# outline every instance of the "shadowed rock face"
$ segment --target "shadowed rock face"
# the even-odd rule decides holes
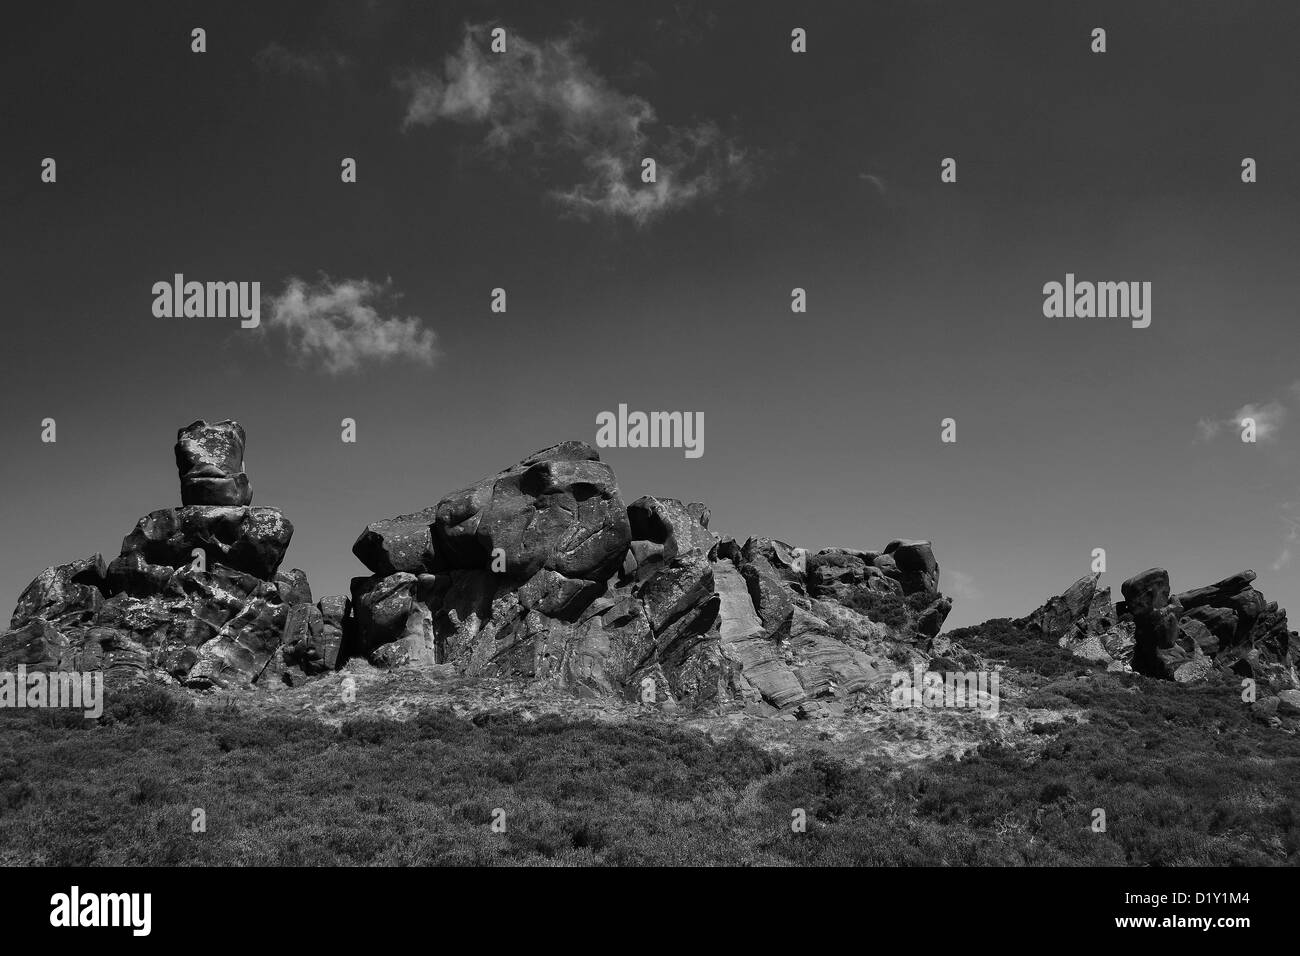
[[[245,506],[251,503],[252,491],[244,469],[245,431],[238,422],[227,420],[211,424],[200,419],[178,431],[175,454],[181,485],[182,505],[212,505]]]

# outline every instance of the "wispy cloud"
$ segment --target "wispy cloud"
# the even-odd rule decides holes
[[[1246,419],[1254,420],[1256,440],[1260,442],[1273,442],[1278,440],[1281,431],[1289,416],[1288,406],[1282,401],[1274,400],[1263,403],[1248,403],[1242,406],[1231,415],[1221,419],[1206,417],[1201,418],[1196,424],[1197,440],[1201,442],[1211,441],[1223,434],[1240,434]],[[1300,401],[1300,389],[1294,384],[1286,390],[1294,401]]]
[[[381,283],[363,279],[349,279],[336,282],[324,277],[314,284],[294,277],[287,279],[284,293],[272,297],[262,326],[267,334],[283,335],[295,361],[301,365],[318,367],[331,374],[355,371],[365,363],[401,360],[430,365],[437,355],[435,332],[425,328],[419,317],[382,316],[374,304],[393,297],[391,279]]]
[[[403,129],[450,121],[484,128],[484,148],[501,156],[527,151],[531,160],[570,166],[571,184],[553,189],[548,194],[569,213],[580,218],[626,218],[640,225],[720,193],[725,187],[744,184],[750,176],[750,158],[735,140],[710,121],[684,127],[660,125],[654,107],[644,98],[615,89],[579,52],[580,33],[536,42],[514,33],[508,35],[506,52],[491,52],[488,27],[467,25],[458,51],[446,57],[441,71],[419,70],[400,77],[396,85],[408,95]],[[641,163],[648,156],[656,161],[656,183],[641,183]]]
[[[976,585],[973,576],[964,572],[953,570],[944,570],[942,574],[944,591],[954,598],[973,601],[981,600],[983,595]]]
[[[318,85],[325,85],[333,73],[348,69],[351,65],[350,57],[332,50],[292,50],[274,41],[257,52],[253,59],[258,69],[268,73],[299,78]]]

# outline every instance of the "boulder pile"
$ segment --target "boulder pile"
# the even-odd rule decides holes
[[[108,684],[156,678],[198,688],[249,684],[291,671],[309,673],[335,666],[346,609],[342,598],[328,598],[314,606],[305,573],[279,570],[293,533],[292,525],[277,508],[251,506],[252,493],[244,467],[245,430],[235,421],[195,422],[179,431],[175,447],[183,506],[157,510],[141,518],[124,540],[120,554],[106,565],[101,555],[46,569],[22,592],[7,631],[0,635],[0,669],[10,670],[22,663],[30,670],[103,670]]]

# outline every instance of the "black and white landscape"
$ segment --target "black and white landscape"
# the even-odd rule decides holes
[[[13,867],[663,865],[1250,867],[1300,863],[1300,639],[1285,611],[1299,599],[1295,364],[1300,145],[1295,122],[1300,10],[1289,4],[787,3],[317,3],[60,5],[24,12],[3,40],[8,367],[0,439],[7,451],[0,584],[17,602],[0,642],[0,859]],[[1148,901],[1102,901],[1107,918]]]

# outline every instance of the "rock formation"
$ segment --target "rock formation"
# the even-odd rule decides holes
[[[252,493],[244,468],[245,432],[238,422],[227,420],[212,425],[200,419],[179,431],[175,448],[177,466],[180,473],[182,505],[223,505],[244,506],[251,503]]]
[[[1125,600],[1113,606],[1108,588],[1098,588],[1099,574],[1087,575],[1017,624],[1058,642],[1080,657],[1109,663],[1113,669],[1132,669],[1144,675],[1187,683],[1204,679],[1215,670],[1253,679],[1275,690],[1300,688],[1295,662],[1297,635],[1288,628],[1286,613],[1251,586],[1256,576],[1252,570],[1241,571],[1217,583],[1172,595],[1168,572],[1157,567],[1133,576],[1120,585]]]
[[[881,553],[828,550],[809,556],[781,542],[752,537],[743,546],[710,532],[707,506],[648,496],[624,506],[611,468],[585,443],[565,442],[540,452],[419,512],[371,523],[352,549],[373,574],[352,580],[352,615],[344,652],[384,666],[404,664],[445,665],[462,674],[542,681],[583,695],[620,695],[691,708],[745,707],[763,714],[805,715],[894,669],[869,641],[882,633],[871,618],[887,615],[910,635],[937,633],[952,604],[938,592],[938,568],[928,541],[893,541]]]
[[[276,508],[250,507],[251,493],[243,468],[244,430],[237,422],[196,422],[179,431],[175,450],[183,505],[146,514],[125,538],[119,555],[106,565],[101,555],[44,570],[21,594],[8,631],[0,635],[0,670],[24,663],[31,669],[103,669],[109,682],[161,679],[195,687],[245,685],[297,671],[310,674],[336,665],[346,610],[343,598],[327,598],[313,607],[310,586],[302,570],[279,571],[294,528]]]
[[[294,527],[276,508],[254,507],[243,459],[245,432],[237,422],[197,422],[180,430],[175,450],[183,505],[154,511],[139,520],[111,563],[96,555],[44,570],[23,592],[0,644],[0,668],[103,670],[111,683],[162,679],[192,688],[265,686],[313,678],[358,657],[380,667],[424,667],[442,673],[526,681],[578,695],[610,696],[696,710],[734,710],[793,719],[834,712],[848,696],[887,680],[903,662],[926,664],[964,653],[940,632],[953,603],[939,591],[940,572],[930,541],[895,539],[879,551],[833,548],[811,553],[765,536],[739,541],[714,533],[706,505],[647,495],[625,505],[612,469],[585,443],[570,441],[546,448],[419,511],[369,523],[352,548],[370,574],[352,579],[349,596],[328,596],[315,603],[304,572],[280,570]],[[1297,641],[1282,611],[1252,588],[1252,571],[1173,596],[1166,571],[1152,569],[1123,582],[1124,601],[1116,607],[1096,575],[1088,575],[1017,624],[1108,667],[1181,681],[1201,680],[1215,669],[1256,678],[1278,691],[1299,688],[1293,660]]]

